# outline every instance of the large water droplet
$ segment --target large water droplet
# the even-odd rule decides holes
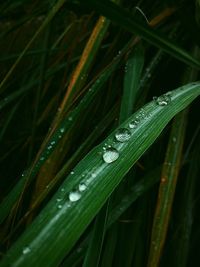
[[[69,200],[73,202],[78,201],[81,197],[81,196],[80,192],[76,191],[73,191],[69,193]]]
[[[139,120],[137,119],[134,120],[129,123],[129,128],[133,129],[137,127],[139,123]]]
[[[159,97],[155,97],[153,98],[159,106],[164,106],[168,105],[171,101],[171,98],[169,94],[165,94]]]
[[[111,163],[117,160],[119,156],[119,153],[115,148],[111,147],[109,148],[108,148],[104,151],[103,156],[103,160],[107,163]]]
[[[80,183],[78,187],[80,192],[85,191],[87,187],[85,183]]]
[[[28,247],[24,247],[23,250],[23,254],[27,254],[31,252],[31,249]]]
[[[131,133],[128,129],[124,128],[120,128],[120,130],[119,128],[115,134],[115,137],[117,141],[121,142],[125,142],[129,140],[131,136]]]

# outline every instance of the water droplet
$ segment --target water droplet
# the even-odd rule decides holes
[[[171,101],[171,98],[169,94],[165,94],[159,97],[155,97],[153,98],[159,106],[164,106],[168,105]]]
[[[61,209],[62,207],[63,206],[59,204],[57,207],[59,208],[57,209]]]
[[[95,178],[97,176],[95,175],[97,174],[93,173],[91,174],[92,178]]]
[[[176,138],[176,137],[173,137],[172,140],[175,144],[177,139]]]
[[[117,141],[121,142],[125,142],[129,140],[131,136],[131,133],[128,129],[124,128],[120,128],[120,130],[119,128],[115,134],[115,137]]]
[[[61,188],[61,192],[64,192],[66,190],[63,188]]]
[[[81,196],[80,192],[76,191],[73,191],[69,193],[69,199],[71,202],[75,202],[79,200],[81,197]]]
[[[23,254],[27,254],[31,252],[31,249],[29,247],[25,247],[24,249],[23,247]]]
[[[54,145],[55,143],[55,141],[53,141],[52,140],[51,145]]]
[[[56,201],[59,202],[63,199],[60,198],[57,198]]]
[[[70,121],[74,120],[73,119],[71,116],[67,119]]]
[[[74,171],[71,171],[70,174],[73,175],[74,173]]]
[[[87,187],[85,184],[86,183],[80,183],[78,187],[80,192],[85,191]]]
[[[132,129],[137,127],[139,123],[139,120],[137,119],[134,120],[129,123],[129,128],[131,128]]]
[[[110,147],[111,148],[106,149],[103,154],[103,160],[107,163],[111,163],[117,160],[119,156],[119,152],[114,148]]]
[[[65,129],[63,128],[61,128],[60,131],[62,133],[64,133]]]

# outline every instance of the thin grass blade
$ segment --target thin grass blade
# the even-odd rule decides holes
[[[157,205],[154,217],[151,240],[148,264],[149,267],[154,267],[158,266],[161,256],[167,232],[173,200],[177,181],[179,171],[181,162],[181,155],[183,147],[184,136],[186,125],[186,116],[187,112],[185,110],[175,118],[171,132],[168,148],[162,172],[160,185]]]
[[[118,24],[122,27],[133,33],[135,33],[140,36],[148,42],[163,50],[172,56],[185,63],[191,66],[200,69],[200,62],[187,52],[172,41],[163,36],[159,33],[151,29],[150,27],[143,25],[139,22],[128,12],[110,1],[102,0],[87,0],[83,3],[85,3],[96,10],[96,11],[110,19],[112,21]]]

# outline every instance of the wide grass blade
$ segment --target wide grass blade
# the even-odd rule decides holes
[[[133,165],[152,144],[172,117],[189,105],[200,93],[200,83],[197,82],[186,85],[159,97],[147,104],[133,115],[105,139],[101,144],[96,147],[75,167],[73,172],[66,179],[53,197],[31,225],[27,229],[23,234],[10,249],[0,264],[1,267],[12,266],[45,266],[48,261],[48,266],[54,266],[58,265],[73,246],[83,232],[106,201],[109,196]],[[119,132],[124,128],[129,139],[118,141]]]
[[[121,106],[119,118],[119,125],[123,122],[133,113],[135,101],[136,101],[137,94],[139,90],[139,83],[144,63],[144,49],[140,41],[136,46],[131,52],[128,56],[125,67],[124,79],[123,86],[123,93],[121,102]],[[120,184],[113,193],[110,198],[108,202],[109,202],[108,206],[110,211],[112,210],[116,202],[120,200],[125,192],[125,188],[133,179],[133,171],[129,172],[124,179],[128,180],[127,184]],[[122,240],[118,241],[119,231],[119,224],[117,221],[116,224],[113,228],[109,230],[109,240],[105,244],[104,251],[109,250],[110,247],[112,247],[112,250],[116,247],[117,243]],[[112,258],[115,254],[109,254],[109,256],[104,253],[104,257],[107,257],[102,259],[102,262],[109,261],[107,262],[112,262]]]

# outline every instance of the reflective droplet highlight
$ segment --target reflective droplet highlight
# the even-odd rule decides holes
[[[75,202],[79,200],[81,197],[81,196],[80,192],[76,191],[73,191],[69,193],[69,199],[71,202]]]
[[[177,139],[176,138],[176,137],[173,137],[172,140],[175,144]]]
[[[103,156],[103,158],[104,162],[109,163],[111,163],[117,160],[119,156],[119,152],[117,151],[118,150],[112,147],[109,148],[108,148],[104,151]]]
[[[168,105],[171,101],[171,98],[169,94],[165,94],[159,97],[155,97],[153,98],[159,106],[164,106]]]
[[[137,119],[134,120],[129,123],[129,128],[133,129],[137,127],[139,123],[139,120]]]
[[[23,254],[27,254],[31,252],[31,249],[29,247],[25,247],[24,249],[23,247]]]
[[[78,187],[78,188],[80,192],[85,191],[87,187],[85,183],[80,183]]]
[[[115,134],[115,137],[117,141],[121,142],[125,142],[129,140],[131,136],[131,133],[128,129],[124,128],[120,128],[120,130],[119,128]]]

